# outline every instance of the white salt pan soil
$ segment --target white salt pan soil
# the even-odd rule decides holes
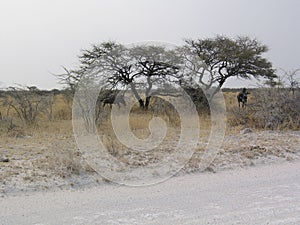
[[[6,225],[33,224],[86,224],[198,224],[277,224],[300,224],[300,160],[291,162],[277,163],[266,165],[259,165],[254,167],[240,168],[213,173],[208,172],[174,177],[165,182],[153,186],[141,187],[129,187],[110,184],[101,185],[88,189],[68,191],[64,190],[52,192],[35,192],[25,195],[7,196],[0,198],[0,224]]]

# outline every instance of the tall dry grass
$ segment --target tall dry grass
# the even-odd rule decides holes
[[[12,119],[12,123],[7,120],[0,120],[0,154],[12,160],[4,166],[0,176],[0,180],[10,179],[10,177],[25,174],[24,179],[33,179],[37,176],[58,176],[63,178],[84,173],[94,173],[93,169],[84,161],[73,136],[72,117],[72,102],[66,99],[64,95],[59,94],[54,97],[53,110],[53,119],[49,120],[47,115],[40,114],[35,125],[25,126],[11,109],[8,115],[5,106],[0,106],[1,115]],[[101,114],[96,122],[99,136],[110,154],[124,163],[134,166],[143,166],[160,160],[161,152],[171,154],[174,148],[173,143],[177,141],[180,134],[181,126],[180,118],[173,106],[160,98],[152,98],[148,112],[139,108],[137,103],[130,112],[129,124],[131,132],[138,138],[145,139],[150,135],[149,125],[151,120],[156,117],[163,119],[167,127],[167,134],[162,145],[151,154],[140,154],[132,151],[121,143],[116,136],[112,126],[110,114],[111,110],[109,106],[101,107]],[[238,90],[224,93],[227,110],[227,133],[237,133],[243,128],[249,127],[257,129],[300,129],[300,108],[298,102],[300,102],[300,96],[297,90],[293,96],[287,89],[254,89],[249,96],[247,109],[238,108],[237,99]],[[188,165],[191,168],[197,169],[201,163],[201,155],[205,149],[210,135],[211,125],[211,115],[205,110],[199,110],[200,142]],[[35,171],[32,175],[28,175],[27,171]]]
[[[248,103],[245,109],[234,106],[234,97],[238,93],[228,93],[227,98],[228,124],[232,127],[240,126],[243,127],[250,127],[258,129],[285,130],[287,129],[296,130],[300,128],[300,107],[299,103],[300,99],[300,94],[299,90],[295,90],[294,93],[290,90],[285,88],[260,88],[252,90],[252,91],[248,99]]]

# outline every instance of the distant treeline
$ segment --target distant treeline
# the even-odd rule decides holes
[[[65,89],[60,89],[44,90],[36,89],[33,91],[37,94],[41,95],[54,94],[54,95],[61,94],[68,94],[68,96],[71,92],[71,90],[67,88],[63,88]],[[242,90],[242,88],[221,88],[222,92],[238,92]],[[2,90],[0,90],[0,97],[5,95],[5,93],[10,92],[13,90],[5,89]],[[251,91],[256,90],[261,88],[247,88],[247,90]],[[18,90],[21,91],[25,91],[23,90]],[[17,91],[16,89],[15,91]],[[28,91],[27,89],[26,91]]]

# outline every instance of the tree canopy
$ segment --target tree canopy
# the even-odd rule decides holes
[[[269,48],[255,40],[248,37],[238,37],[234,39],[222,36],[218,36],[214,38],[191,40],[186,40],[184,45],[170,50],[164,46],[151,44],[125,46],[119,43],[113,42],[103,42],[98,45],[94,45],[89,49],[83,50],[79,58],[79,69],[71,70],[64,68],[66,73],[58,76],[61,80],[69,85],[73,89],[81,78],[87,76],[100,78],[107,89],[114,89],[129,86],[141,107],[148,107],[152,95],[159,94],[158,90],[166,87],[175,83],[179,84],[185,87],[192,87],[196,86],[210,92],[210,101],[230,77],[238,77],[243,79],[260,78],[266,78],[271,80],[276,77],[271,63],[263,55]],[[145,101],[138,90],[144,90]]]
[[[206,90],[210,89],[214,86],[216,87],[212,93],[212,96],[219,91],[229,77],[234,77],[246,79],[257,78],[257,79],[262,78],[272,79],[276,76],[272,67],[272,64],[267,59],[263,57],[263,53],[267,52],[268,50],[267,46],[260,43],[255,39],[251,39],[248,37],[238,37],[234,39],[222,36],[218,36],[212,39],[211,38],[194,40],[186,40],[184,45],[180,50],[181,53],[185,60],[185,66],[186,74],[189,78],[193,77],[199,85],[203,86]]]
[[[59,75],[62,80],[67,83],[71,80],[76,83],[81,76],[89,76],[96,77],[105,83],[105,88],[113,89],[116,88],[121,88],[128,85],[139,102],[141,107],[148,107],[151,96],[155,94],[153,91],[154,87],[156,90],[168,83],[179,79],[181,76],[179,72],[180,68],[180,58],[174,50],[167,50],[164,46],[146,45],[132,46],[128,47],[114,42],[105,42],[98,45],[93,45],[91,50],[83,50],[81,55],[79,56],[80,62],[80,68],[77,70],[66,70],[66,74]],[[138,90],[143,90],[146,98],[145,102],[140,95]]]

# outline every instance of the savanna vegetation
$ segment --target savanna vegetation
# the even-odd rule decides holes
[[[32,162],[43,169],[50,171],[58,171],[62,177],[72,174],[79,174],[81,170],[93,171],[87,164],[83,166],[73,138],[72,123],[72,110],[74,97],[79,88],[84,94],[96,89],[95,110],[92,118],[96,124],[100,135],[105,135],[104,143],[113,156],[125,160],[128,151],[116,140],[110,119],[111,105],[116,104],[120,107],[125,107],[124,94],[131,94],[136,102],[130,112],[130,128],[135,135],[141,138],[146,138],[149,134],[149,121],[155,116],[161,117],[172,131],[166,139],[174,139],[180,130],[180,118],[173,105],[167,101],[167,97],[178,98],[186,92],[195,105],[199,115],[201,126],[201,134],[204,139],[208,137],[211,125],[209,105],[213,102],[218,104],[218,92],[222,90],[226,102],[228,132],[239,132],[242,128],[265,129],[300,129],[300,91],[297,77],[299,70],[289,71],[275,71],[271,63],[262,55],[268,50],[266,46],[254,39],[247,37],[238,37],[234,39],[221,36],[212,38],[193,40],[186,40],[183,45],[175,48],[169,48],[152,44],[125,46],[119,43],[111,42],[103,42],[88,49],[82,50],[77,68],[63,68],[63,73],[56,75],[58,82],[65,84],[65,88],[61,90],[56,89],[45,91],[33,86],[14,86],[0,91],[0,132],[2,137],[7,137],[7,146],[19,138],[33,138],[42,145],[43,140],[52,140],[51,146],[52,152],[42,152],[38,148],[34,154],[43,155],[42,159]],[[231,76],[242,79],[258,79],[261,84],[256,87],[248,89],[249,95],[246,108],[239,108],[237,102],[237,95],[241,89],[229,89],[223,87]],[[84,104],[82,108],[83,116],[88,108]],[[60,143],[64,140],[69,143],[67,147]],[[192,158],[192,163],[196,165],[198,161]]]
[[[244,79],[260,79],[261,85],[251,90],[247,109],[242,110],[236,107],[236,100],[237,90],[224,89],[228,114],[228,121],[230,125],[237,126],[241,125],[263,129],[268,128],[274,129],[283,128],[294,129],[299,126],[297,101],[299,97],[297,75],[300,70],[288,71],[280,71],[276,73],[270,62],[262,56],[269,48],[256,40],[248,37],[238,37],[234,39],[222,36],[212,38],[192,40],[186,40],[184,45],[173,48],[151,44],[125,46],[115,42],[103,42],[88,49],[82,50],[77,69],[70,69],[64,68],[64,73],[56,75],[59,82],[65,84],[65,89],[48,91],[40,90],[36,87],[18,86],[10,87],[1,91],[0,96],[1,129],[11,133],[15,130],[22,132],[30,127],[38,127],[47,122],[71,120],[73,99],[77,88],[81,85],[88,89],[100,88],[96,103],[95,121],[100,122],[106,118],[109,105],[116,103],[121,106],[125,104],[122,96],[116,97],[121,90],[131,91],[137,102],[136,107],[132,109],[132,113],[137,113],[139,118],[143,114],[166,114],[168,118],[175,114],[173,106],[164,100],[165,95],[175,97],[181,95],[180,89],[188,94],[194,103],[200,115],[209,115],[209,103],[213,101],[215,95],[220,90],[229,78],[234,77]],[[175,121],[175,118],[167,120]]]

